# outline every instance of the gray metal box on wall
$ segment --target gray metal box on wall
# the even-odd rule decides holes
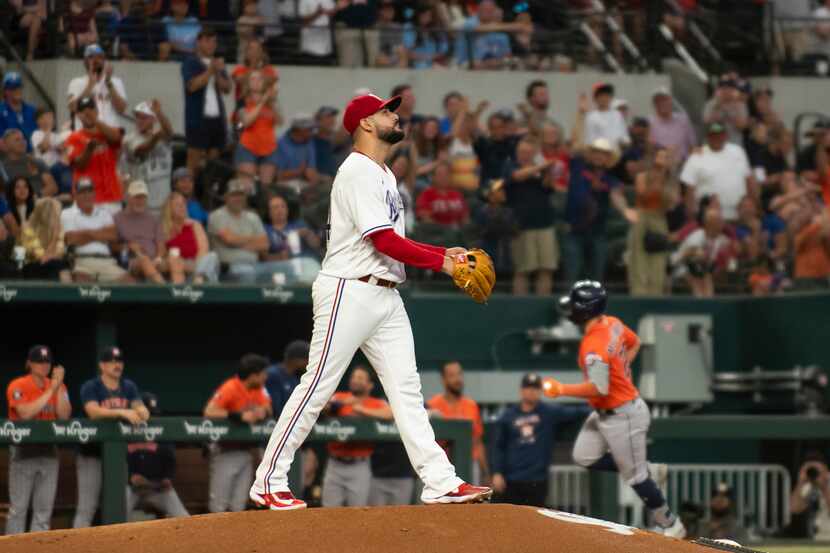
[[[712,402],[711,381],[713,352],[712,335],[712,318],[708,315],[646,315],[638,323],[638,334],[641,340],[641,361],[642,369],[638,388],[643,399],[660,404]]]

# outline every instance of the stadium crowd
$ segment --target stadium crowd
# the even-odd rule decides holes
[[[830,273],[830,219],[822,207],[829,195],[826,122],[820,120],[810,132],[812,144],[794,153],[792,132],[775,111],[774,91],[727,72],[720,78],[701,116],[705,126],[697,133],[688,115],[667,89],[653,90],[650,113],[632,113],[626,99],[616,97],[613,83],[602,81],[580,95],[576,120],[559,121],[545,80],[532,80],[514,106],[471,105],[463,90],[445,95],[442,113],[421,113],[412,88],[406,83],[377,93],[403,96],[399,115],[409,135],[388,160],[407,208],[407,230],[423,242],[484,247],[494,258],[498,272],[516,294],[547,294],[582,277],[627,281],[629,292],[638,296],[690,291],[697,296],[711,296],[718,289],[764,295],[791,288],[826,287]],[[308,283],[315,277],[323,254],[328,195],[337,167],[350,150],[350,138],[339,123],[339,108],[321,105],[315,113],[280,113],[280,73],[267,56],[268,38],[250,30],[258,2],[243,2],[238,31],[245,37],[233,72],[225,66],[224,34],[200,21],[228,20],[231,4],[174,0],[170,4],[130,2],[126,9],[155,16],[169,12],[160,58],[180,61],[185,110],[186,160],[174,165],[174,135],[163,105],[151,98],[131,98],[109,58],[122,54],[129,41],[103,48],[94,27],[75,36],[74,45],[83,58],[83,71],[67,87],[70,121],[55,121],[55,113],[23,101],[23,78],[13,71],[3,76],[0,109],[0,240],[0,271],[3,277],[68,281]],[[521,22],[496,23],[509,10],[516,17],[530,12],[528,5],[482,2],[414,4],[414,18],[427,30],[435,17],[457,14],[484,28],[466,55],[490,65],[501,43],[507,52]],[[381,58],[405,58],[412,67],[427,67],[447,57],[444,39],[415,25]],[[299,2],[304,23],[356,14],[399,22],[401,4],[340,2],[327,7],[321,2]],[[305,28],[302,43],[319,45],[332,35]],[[114,3],[103,2],[93,11],[115,13]],[[233,95],[235,108],[226,113],[223,97]],[[69,2],[70,13],[83,2]]]

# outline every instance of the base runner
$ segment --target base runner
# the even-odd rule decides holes
[[[649,410],[632,382],[630,366],[640,349],[640,341],[637,335],[618,319],[604,314],[607,301],[607,291],[598,281],[578,281],[572,288],[569,295],[560,300],[560,306],[572,322],[581,326],[584,334],[579,350],[579,365],[585,378],[582,384],[563,384],[552,378],[546,378],[543,385],[546,395],[550,397],[570,396],[586,399],[595,410],[585,421],[574,446],[573,457],[576,463],[591,470],[619,472],[650,510],[656,523],[664,530],[664,535],[680,538],[685,537],[686,531],[681,521],[670,509],[663,494],[650,473],[646,453],[646,441],[650,420]]]
[[[344,112],[344,126],[354,139],[355,148],[339,168],[332,187],[328,231],[328,247],[322,268],[312,287],[314,325],[307,370],[289,398],[274,429],[249,495],[257,505],[277,511],[304,508],[306,504],[293,496],[288,487],[287,475],[295,454],[337,386],[358,348],[364,353],[379,376],[409,458],[424,486],[421,498],[424,503],[468,503],[489,500],[493,490],[463,482],[436,441],[424,404],[416,363],[413,337],[409,319],[396,286],[405,281],[405,265],[448,273],[459,287],[478,301],[487,301],[495,279],[490,258],[482,251],[430,246],[406,239],[403,206],[392,171],[384,163],[393,145],[405,138],[395,111],[402,101],[399,96],[385,101],[372,94],[354,97]]]

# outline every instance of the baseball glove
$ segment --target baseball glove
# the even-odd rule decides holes
[[[455,284],[475,301],[479,303],[486,303],[490,296],[496,280],[494,266],[491,258],[486,252],[480,249],[473,249],[464,254],[456,256],[452,277]]]

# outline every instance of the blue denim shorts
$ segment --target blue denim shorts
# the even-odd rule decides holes
[[[275,148],[273,152],[266,156],[258,156],[252,152],[240,143],[236,146],[235,157],[235,164],[245,163],[249,163],[257,165],[269,164],[277,166],[277,149]]]

